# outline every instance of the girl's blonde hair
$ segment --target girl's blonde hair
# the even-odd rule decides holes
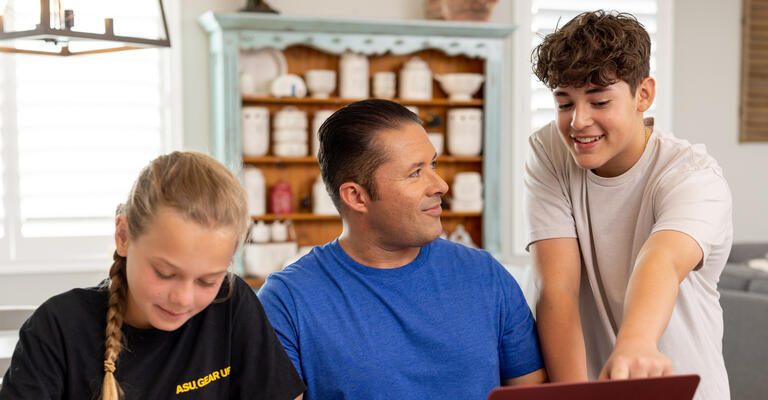
[[[237,178],[225,167],[209,156],[195,152],[176,152],[159,156],[143,169],[134,184],[125,203],[118,206],[117,214],[125,216],[129,238],[138,238],[151,222],[161,207],[170,207],[188,219],[206,227],[215,228],[232,228],[237,244],[243,241],[248,225],[246,194]],[[124,395],[114,375],[117,358],[123,347],[122,326],[127,302],[126,259],[115,252],[113,256],[114,262],[109,272],[109,287],[104,363],[104,377],[101,396],[102,400],[118,400]],[[230,276],[229,289],[233,287]]]

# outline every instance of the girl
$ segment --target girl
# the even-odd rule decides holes
[[[156,399],[178,398],[211,399],[294,399],[304,391],[304,385],[275,335],[255,294],[241,279],[227,271],[238,244],[243,240],[248,223],[245,193],[237,179],[223,166],[208,156],[190,152],[175,152],[155,159],[142,171],[124,204],[118,207],[115,233],[116,249],[108,280],[96,288],[76,289],[47,300],[22,327],[10,367],[3,380],[0,399]]]

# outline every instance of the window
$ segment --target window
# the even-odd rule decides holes
[[[554,31],[555,27],[563,25],[581,12],[599,9],[620,11],[635,15],[648,31],[651,37],[651,74],[656,80],[656,96],[653,107],[645,115],[655,117],[655,126],[668,132],[672,125],[671,115],[672,65],[672,2],[653,0],[590,0],[575,2],[568,0],[517,0],[515,6],[515,22],[519,27],[513,39],[516,58],[513,62],[514,119],[512,127],[514,133],[510,152],[514,161],[512,182],[509,189],[512,202],[515,206],[511,215],[512,223],[510,227],[512,240],[511,253],[523,254],[527,238],[524,204],[524,163],[527,157],[528,138],[533,131],[554,119],[555,108],[551,93],[532,73],[530,56],[534,47],[540,43],[543,36]]]
[[[170,126],[169,52],[165,49],[145,49],[112,53],[67,57],[8,54],[0,54],[0,161],[2,197],[0,201],[0,265],[76,262],[98,260],[103,268],[113,246],[114,216],[116,206],[124,200],[141,167],[169,148]],[[123,12],[135,22],[157,17],[146,13],[157,12],[152,8],[124,7]],[[16,13],[23,13],[22,5],[29,2],[16,1]]]

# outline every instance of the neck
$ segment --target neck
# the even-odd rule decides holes
[[[421,247],[405,247],[395,244],[386,242],[372,234],[370,230],[358,227],[354,227],[345,220],[342,233],[339,238],[339,243],[341,247],[352,259],[361,264],[372,268],[389,269],[397,268],[406,265],[414,260],[419,254]]]
[[[641,118],[639,126],[634,129],[629,143],[625,149],[611,160],[600,167],[593,170],[595,174],[601,177],[616,177],[624,173],[630,169],[636,164],[643,155],[646,145],[646,128]]]

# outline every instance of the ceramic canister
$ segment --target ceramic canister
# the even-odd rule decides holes
[[[334,205],[332,200],[326,189],[326,187],[322,179],[322,176],[318,175],[318,176],[313,184],[312,203],[313,213],[321,215],[338,215],[338,212]]]
[[[360,99],[369,97],[369,66],[367,57],[361,54],[346,52],[341,55],[339,65],[340,74],[339,81],[339,97],[346,98]]]
[[[399,84],[399,97],[402,99],[417,100],[432,100],[432,73],[427,63],[418,57],[414,57],[404,64],[400,71]]]
[[[261,215],[266,214],[266,185],[264,176],[259,168],[248,167],[243,169],[243,182],[247,197],[248,211],[250,215]]]
[[[380,72],[373,73],[373,96],[380,98],[391,98],[395,97],[396,91],[396,73],[389,71],[384,71]]]
[[[452,155],[474,156],[480,154],[482,150],[482,127],[483,123],[482,110],[477,108],[454,108],[447,111],[447,150]]]
[[[266,155],[269,147],[269,111],[267,107],[255,107],[249,106],[242,109],[241,130],[242,128],[242,150],[244,155],[257,157]]]

